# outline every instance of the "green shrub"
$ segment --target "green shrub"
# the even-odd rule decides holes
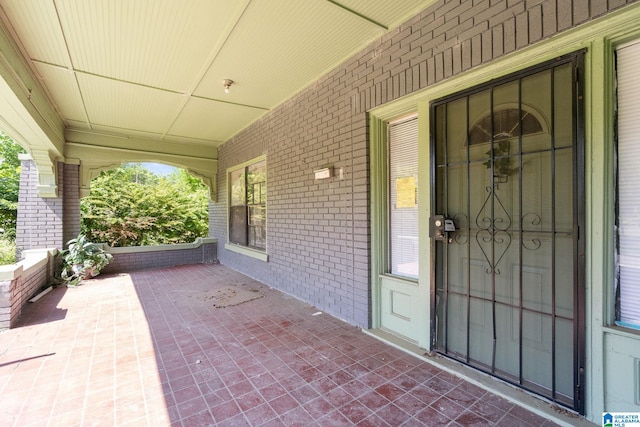
[[[15,255],[16,249],[15,242],[4,238],[0,238],[0,265],[4,265],[13,264],[16,262]]]
[[[91,195],[81,199],[81,232],[92,242],[106,243],[112,247],[139,246],[182,243],[189,243],[200,237],[206,237],[208,233],[208,211],[209,195],[208,188],[198,179],[191,176],[182,168],[167,176],[159,176],[137,164],[128,164],[102,173],[91,182]]]

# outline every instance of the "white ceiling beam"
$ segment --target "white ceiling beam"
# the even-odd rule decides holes
[[[31,154],[36,163],[38,171],[38,189],[40,196],[46,198],[57,197],[57,186],[56,159],[64,157],[64,123],[52,105],[45,91],[28,66],[5,26],[4,22],[0,22],[0,127]]]
[[[112,147],[116,149],[129,150],[151,154],[156,153],[170,155],[179,155],[200,158],[217,159],[217,148],[211,145],[212,141],[191,142],[172,140],[164,140],[136,137],[131,135],[115,134],[90,130],[76,129],[67,129],[65,133],[65,137],[68,147],[77,146],[97,147],[104,148]]]
[[[343,5],[339,2],[334,0],[325,0],[329,3],[334,5],[343,10],[364,20],[376,26],[385,31],[388,31],[389,28],[385,25],[365,15]]]

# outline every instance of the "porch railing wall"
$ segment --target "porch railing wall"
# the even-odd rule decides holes
[[[0,267],[0,330],[8,329],[15,326],[25,304],[43,288],[49,283],[55,267],[57,249],[36,249],[23,252],[24,259],[18,263]]]
[[[103,274],[109,274],[127,272],[138,270],[171,267],[181,265],[207,263],[209,264],[217,262],[217,239],[213,238],[198,238],[195,242],[186,244],[180,244],[149,246],[123,247],[118,247],[112,248],[105,245],[103,247],[113,255],[113,261],[103,270]]]

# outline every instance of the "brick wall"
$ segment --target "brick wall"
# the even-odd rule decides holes
[[[63,205],[63,242],[65,243],[79,235],[80,231],[81,218],[80,213],[80,185],[79,176],[80,166],[73,164],[59,164],[59,167],[63,167],[64,184]]]
[[[146,247],[106,248],[113,256],[112,262],[102,271],[107,274],[126,272],[147,269],[163,268],[181,265],[205,263],[211,264],[217,262],[217,242],[212,239],[198,239],[193,244],[181,244]]]
[[[48,283],[53,271],[56,260],[56,250],[34,250],[27,253],[27,259],[16,265],[4,266],[0,271],[0,330],[10,328],[16,325],[23,308],[26,303],[42,288]]]
[[[359,326],[369,327],[369,174],[367,111],[510,53],[605,14],[631,1],[560,0],[554,1],[455,1],[438,2],[381,38],[220,147],[219,152],[219,202],[210,205],[210,235],[220,241],[218,256],[222,263],[284,291]],[[226,169],[262,154],[267,155],[268,193],[268,263],[223,249],[227,238],[227,188]],[[337,177],[319,181],[313,180],[313,170],[329,164],[344,172],[344,180]]]
[[[10,327],[13,327],[16,323],[21,313],[23,306],[27,303],[30,298],[34,296],[41,287],[46,284],[49,278],[47,275],[47,268],[45,266],[34,271],[30,274],[21,276],[15,281],[11,287],[11,314]]]
[[[22,259],[22,251],[30,249],[47,248],[62,248],[64,239],[63,232],[63,215],[64,181],[63,166],[60,162],[57,169],[58,179],[58,198],[40,198],[37,188],[38,182],[38,173],[35,163],[31,160],[22,160],[17,218],[16,235],[17,257]]]

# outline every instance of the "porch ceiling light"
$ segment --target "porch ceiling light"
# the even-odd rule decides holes
[[[231,92],[231,86],[234,82],[233,80],[229,79],[224,79],[223,82],[224,90],[227,94]]]

